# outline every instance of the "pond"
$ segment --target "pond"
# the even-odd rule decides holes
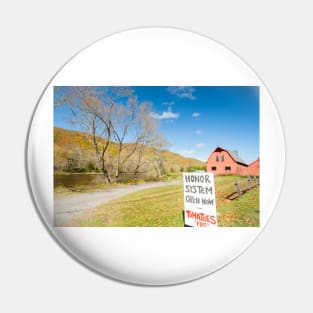
[[[93,186],[98,184],[105,183],[105,181],[104,177],[102,173],[96,174],[77,173],[73,174],[55,174],[54,177],[54,188],[61,186],[68,188],[80,186],[84,186],[88,185]]]
[[[94,186],[105,183],[105,179],[103,173],[77,173],[67,174],[69,173],[64,174],[54,174],[54,188],[62,186],[62,187],[69,188],[83,186]],[[122,173],[120,176],[120,182],[126,182],[132,180],[134,177],[134,173]],[[146,176],[141,172],[138,176],[139,180],[140,179],[148,180],[152,178]],[[114,176],[112,173],[111,177],[114,178]]]

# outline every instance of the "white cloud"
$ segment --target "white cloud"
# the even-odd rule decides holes
[[[167,88],[167,90],[170,94],[178,96],[180,98],[186,98],[191,100],[195,100],[197,98],[192,94],[196,91],[195,90],[193,87],[187,86],[171,86]]]
[[[152,118],[161,120],[164,119],[175,119],[179,117],[179,113],[175,113],[170,110],[170,108],[169,107],[168,111],[163,111],[162,114],[154,113],[156,112],[151,112],[150,115]]]
[[[183,150],[179,151],[180,154],[185,155],[191,155],[195,153],[197,151],[193,150]]]
[[[198,143],[197,142],[196,147],[201,148],[205,146],[205,144],[203,143]]]
[[[201,130],[197,130],[194,132],[198,135],[202,135],[203,133],[203,131]]]
[[[195,117],[196,118],[200,116],[200,113],[196,112],[194,112],[193,114],[192,112],[192,117]]]

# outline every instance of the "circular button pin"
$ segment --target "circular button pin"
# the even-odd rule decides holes
[[[69,60],[52,79],[39,100],[31,125],[28,138],[27,163],[29,182],[35,203],[42,220],[54,238],[70,255],[90,269],[107,277],[130,283],[148,285],[167,285],[185,282],[205,276],[223,267],[243,252],[257,236],[269,220],[278,198],[284,174],[285,154],[283,135],[279,117],[269,93],[252,69],[230,50],[210,39],[191,32],[167,28],[143,28],[118,33],[98,41]]]

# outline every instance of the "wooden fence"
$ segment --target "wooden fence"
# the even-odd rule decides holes
[[[246,192],[250,190],[259,186],[259,177],[253,176],[247,176],[249,177],[240,180],[236,179],[235,180],[234,184],[235,188],[235,191],[227,197],[228,199],[233,200],[237,198],[241,198],[242,195]]]

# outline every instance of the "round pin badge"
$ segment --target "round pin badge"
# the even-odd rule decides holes
[[[56,241],[75,259],[90,269],[107,277],[130,283],[148,285],[167,285],[185,282],[205,276],[223,267],[242,253],[258,235],[267,223],[277,202],[283,178],[285,162],[285,148],[280,120],[270,95],[262,82],[250,67],[231,51],[213,40],[191,32],[167,28],[143,28],[118,33],[96,42],[76,55],[59,70],[42,94],[35,111],[29,131],[27,153],[28,178],[33,198],[41,219]]]

